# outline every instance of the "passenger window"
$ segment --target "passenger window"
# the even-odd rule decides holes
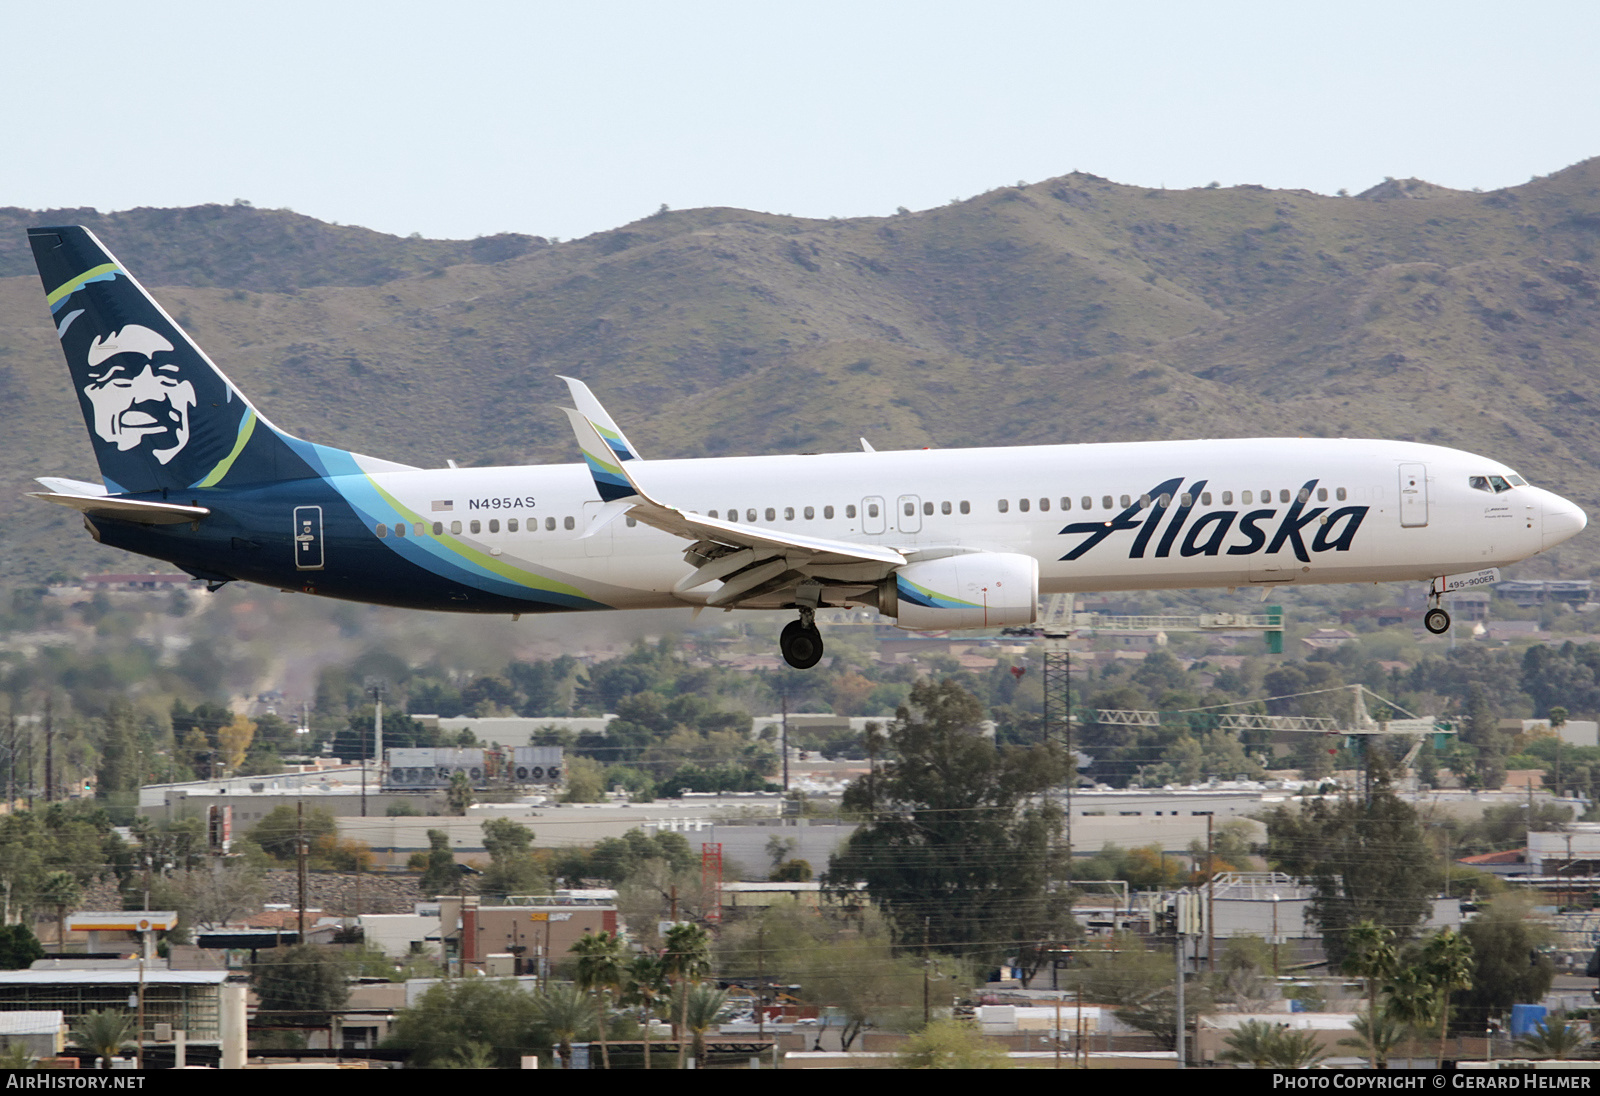
[[[512,533],[519,532],[519,519],[513,518],[507,520],[507,531]]]
[[[1000,499],[997,504],[998,512],[1003,513],[1007,513],[1009,510],[1009,501],[1005,499]]]
[[[1233,504],[1233,497],[1232,492],[1224,491],[1221,496],[1221,503],[1226,506]]]
[[[481,532],[481,523],[478,519],[470,520],[469,529],[472,534],[477,534]]]
[[[1130,496],[1123,494],[1120,499],[1121,507],[1126,510],[1131,504]]]
[[[803,509],[803,518],[808,521],[813,520],[815,516],[815,512],[813,507],[808,506]]]
[[[946,515],[950,515],[952,512],[952,506],[950,502],[944,501],[940,505],[941,514]]]
[[[1072,501],[1070,497],[1062,497],[1060,501],[1060,509],[1064,511],[1070,511],[1072,508]]]
[[[1080,501],[1082,510],[1092,510],[1092,498],[1088,496],[1083,496]]]
[[[395,536],[398,538],[405,538],[407,530],[405,523],[397,523],[394,528]]]
[[[545,529],[548,531],[554,531],[557,527],[556,520],[553,516],[545,518]]]
[[[573,516],[568,516],[563,519],[563,525],[565,530],[575,530],[575,520]]]
[[[747,523],[753,523],[757,521],[757,511],[752,508],[746,510],[746,519]]]
[[[1297,493],[1296,498],[1298,502],[1302,504],[1310,500],[1310,493],[1309,489],[1302,487]]]
[[[420,537],[425,535],[426,531],[426,522],[418,521],[414,523],[413,531],[416,536]]]
[[[442,522],[437,521],[433,523],[432,529],[433,535],[438,536],[443,535],[444,527]]]
[[[925,502],[923,505],[923,512],[925,516],[931,516],[934,512],[934,506],[932,502]],[[948,512],[948,504],[946,504],[946,512]]]
[[[880,516],[879,507],[877,503],[868,504],[867,515],[872,518],[876,518]]]
[[[1159,499],[1159,506],[1164,509],[1169,507],[1171,503],[1172,497],[1170,493],[1163,493]]]
[[[831,506],[825,506],[823,510],[823,516],[825,520],[832,520],[834,517],[834,508]]]
[[[633,515],[629,515],[624,518],[627,526],[627,527],[632,528],[637,527],[638,521]]]
[[[960,502],[959,507],[960,513],[965,515],[970,513],[970,502],[964,500]]]
[[[450,530],[452,535],[460,535],[462,531],[462,524],[459,520],[451,521]]]
[[[708,517],[712,519],[718,519],[718,510],[713,509],[708,512]]]
[[[845,509],[845,517],[849,519],[854,519],[857,515],[857,507],[853,504],[848,504]]]
[[[1146,508],[1154,501],[1148,493],[1140,495],[1138,505],[1142,508]]]
[[[1019,500],[1019,510],[1022,512],[1028,512],[1030,509],[1030,501],[1024,497],[1023,499]]]
[[[790,521],[794,520],[795,512],[792,507],[786,507],[784,511],[784,518],[786,521]]]
[[[1193,497],[1189,492],[1183,492],[1179,498],[1180,506],[1186,508],[1193,506]]]
[[[1200,495],[1201,506],[1208,506],[1212,505],[1212,496],[1210,492],[1205,492]]]
[[[1241,493],[1241,503],[1244,505],[1248,505],[1252,504],[1253,498],[1253,493],[1247,490],[1242,492]]]
[[[376,534],[379,539],[386,539],[388,535],[388,526],[384,524],[377,525],[375,530]]]
[[[1290,491],[1287,489],[1280,489],[1279,494],[1279,503],[1287,504],[1290,500]]]
[[[1113,508],[1113,500],[1112,496],[1108,495],[1102,497],[1102,507],[1105,509],[1109,509]]]
[[[500,523],[499,519],[490,519],[488,524],[489,526],[488,532],[496,534],[500,532]]]
[[[916,510],[915,504],[911,502],[905,502],[903,505],[903,509],[904,515],[910,517],[915,516]]]
[[[776,512],[774,508],[769,507],[765,509],[765,520],[770,523],[776,521]]]

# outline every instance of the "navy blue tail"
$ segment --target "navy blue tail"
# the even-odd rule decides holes
[[[114,494],[171,491],[309,477],[319,475],[295,450],[305,446],[281,434],[265,420],[165,311],[85,227],[69,226],[29,229],[29,239],[105,483]]]

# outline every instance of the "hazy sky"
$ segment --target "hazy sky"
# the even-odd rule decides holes
[[[774,2],[444,3],[364,2],[79,3],[7,7],[0,79],[0,206],[122,208],[246,200],[385,231],[461,238],[507,230],[569,238],[630,222],[659,208],[725,205],[818,217],[883,214],[938,205],[1001,185],[1082,170],[1140,186],[1194,187],[1213,181],[1352,193],[1394,175],[1484,190],[1522,182],[1600,153],[1600,3],[1584,2],[1122,2]]]

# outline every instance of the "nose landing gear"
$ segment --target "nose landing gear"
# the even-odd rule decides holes
[[[780,650],[786,662],[792,667],[798,669],[808,669],[816,666],[824,654],[824,646],[820,634],[814,622],[814,609],[801,606],[799,619],[786,625],[780,635]]]
[[[1430,587],[1428,596],[1430,605],[1424,616],[1424,627],[1431,633],[1437,635],[1444,634],[1451,628],[1451,615],[1439,605],[1442,595],[1440,587],[1442,580],[1436,580]]]

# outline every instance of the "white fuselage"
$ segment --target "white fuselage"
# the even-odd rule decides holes
[[[1582,509],[1551,492],[1527,485],[1500,461],[1418,443],[1342,439],[1242,439],[644,461],[628,465],[640,485],[669,506],[796,535],[892,547],[915,559],[950,551],[1022,553],[1038,559],[1040,592],[1416,580],[1511,564],[1560,543],[1585,527]],[[619,609],[696,604],[701,598],[672,591],[692,568],[683,558],[686,541],[623,517],[585,536],[602,505],[584,465],[379,472],[369,478],[382,493],[419,516],[422,535],[450,538],[511,568],[573,586],[597,602]],[[827,578],[850,582],[848,567]]]

